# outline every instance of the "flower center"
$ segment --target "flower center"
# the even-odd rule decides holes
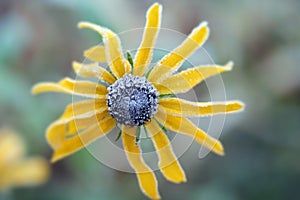
[[[158,103],[158,93],[154,86],[144,77],[136,76],[129,74],[119,79],[113,84],[108,87],[107,102],[108,109],[111,115],[118,123],[129,126],[140,126],[144,124],[152,118],[157,111]]]

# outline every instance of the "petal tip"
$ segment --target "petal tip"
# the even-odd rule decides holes
[[[228,70],[232,70],[233,66],[234,66],[234,62],[232,61],[230,61],[225,65]]]
[[[34,85],[31,89],[31,93],[32,95],[36,95],[37,94],[36,87],[38,85]]]
[[[58,159],[53,156],[52,157],[50,160],[51,165],[52,164],[58,161]]]
[[[206,33],[207,36],[207,38],[210,32],[210,30],[208,26],[208,22],[207,21],[203,21],[199,23],[201,24],[198,25],[198,27],[195,28],[198,29],[196,28],[202,29],[202,28],[206,29],[207,35]]]
[[[202,21],[199,25],[201,27],[205,27],[203,26],[208,27],[208,22],[206,21]]]
[[[75,61],[72,62],[72,67],[75,72],[77,72],[78,71],[80,67],[80,63]]]
[[[148,12],[152,9],[156,8],[160,10],[162,9],[162,5],[160,3],[156,2],[154,3],[149,7]]]
[[[208,22],[207,21],[204,21],[200,22],[200,23],[197,27],[196,26],[192,32],[197,31],[195,32],[199,31],[203,32],[201,33],[204,34],[203,43],[207,40],[210,34],[210,30],[208,26]]]
[[[40,93],[42,93],[42,91],[40,89],[41,83],[38,83],[36,84],[32,87],[31,92],[32,95],[36,95]]]
[[[63,157],[59,155],[55,152],[52,154],[52,156],[50,160],[51,165],[52,164],[55,163],[63,158]]]
[[[161,4],[157,2],[153,3],[150,7],[151,8],[159,6],[161,6]]]
[[[84,22],[79,22],[77,26],[79,29],[86,28],[88,26],[89,22],[86,22],[82,21]]]
[[[212,150],[217,154],[221,156],[224,156],[225,154],[223,146],[221,142],[219,141],[217,141],[214,146]]]
[[[155,3],[151,6],[149,7],[146,13],[146,18],[148,18],[151,14],[155,13],[155,15],[161,16],[162,12],[162,5],[157,2]]]
[[[175,182],[176,181],[172,181],[177,184],[186,183],[187,182],[187,178],[186,177],[184,173],[184,176],[179,180]]]
[[[245,103],[244,103],[240,101],[235,101],[235,107],[236,111],[244,111],[245,107],[246,107]]]
[[[208,21],[207,23],[207,21],[204,21],[200,22],[198,26],[197,26],[193,29],[192,33],[198,31],[202,29],[206,29],[207,34],[206,35],[210,34],[209,33]]]
[[[182,183],[186,183],[187,182],[187,178],[185,177],[183,181],[182,182]]]

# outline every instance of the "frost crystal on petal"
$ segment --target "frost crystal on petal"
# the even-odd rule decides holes
[[[144,77],[136,76],[128,74],[123,77],[119,79],[113,84],[108,87],[107,102],[108,109],[111,115],[118,123],[129,126],[140,126],[144,124],[152,118],[157,111],[158,103],[158,93],[154,86]]]

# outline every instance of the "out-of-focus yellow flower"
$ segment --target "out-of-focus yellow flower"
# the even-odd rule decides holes
[[[23,186],[29,186],[38,185],[43,183],[48,180],[50,172],[49,164],[46,160],[42,158],[37,156],[29,158],[25,158],[25,147],[23,142],[19,136],[14,132],[8,129],[0,130],[0,191],[4,192],[14,187]]]
[[[74,62],[73,67],[78,76],[93,78],[97,78],[102,82],[98,83],[87,81],[78,81],[66,78],[57,83],[40,83],[34,86],[32,90],[34,94],[51,91],[64,93],[91,98],[91,100],[84,100],[70,104],[60,118],[49,126],[46,133],[48,142],[54,150],[52,161],[54,162],[67,156],[77,151],[98,138],[110,132],[118,122],[122,127],[122,139],[124,148],[130,164],[136,173],[141,190],[149,197],[153,199],[159,199],[160,197],[157,187],[157,181],[155,175],[148,165],[144,162],[139,145],[136,141],[141,125],[145,128],[152,139],[159,158],[159,167],[166,179],[175,183],[186,182],[186,177],[173,151],[167,136],[164,132],[164,127],[173,131],[193,137],[196,141],[220,155],[224,154],[222,144],[217,140],[209,136],[202,130],[194,125],[187,117],[191,116],[210,115],[221,113],[231,113],[243,109],[243,104],[238,101],[220,102],[192,102],[182,99],[176,98],[175,94],[187,92],[207,78],[232,69],[234,63],[230,62],[224,66],[214,65],[204,65],[185,70],[180,72],[176,72],[185,60],[207,40],[209,32],[206,22],[200,23],[189,35],[185,41],[171,52],[163,57],[153,68],[149,67],[152,58],[154,45],[160,28],[162,7],[157,2],[149,8],[146,16],[147,20],[141,44],[133,60],[124,58],[119,37],[112,30],[87,22],[79,22],[79,28],[86,28],[94,30],[102,36],[104,46],[95,46],[85,51],[84,55],[95,63],[85,64]],[[105,61],[109,66],[109,71],[97,64]]]

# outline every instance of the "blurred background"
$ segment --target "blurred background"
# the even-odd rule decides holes
[[[201,21],[205,20],[209,22],[211,33],[209,40],[204,46],[217,63],[223,64],[232,59],[235,63],[234,71],[223,75],[228,99],[239,99],[247,105],[245,112],[227,117],[224,131],[220,139],[225,146],[226,156],[222,157],[211,154],[203,159],[198,159],[199,145],[195,144],[179,159],[187,174],[188,182],[180,185],[169,183],[158,172],[159,189],[163,199],[221,200],[286,199],[300,199],[299,187],[300,183],[300,66],[300,1],[294,0],[279,1],[273,0],[242,0],[212,1],[190,0],[185,1],[175,0],[158,1],[164,6],[162,26],[187,34]],[[81,31],[77,29],[77,22],[86,20],[106,26],[117,32],[144,26],[146,9],[155,1],[145,0],[96,0],[90,1],[68,0],[63,1],[55,0],[0,0],[0,127],[9,127],[21,133],[29,149],[29,154],[42,155],[49,159],[52,152],[45,139],[45,129],[54,120],[60,116],[65,106],[72,100],[69,95],[49,94],[32,96],[30,92],[33,84],[42,81],[57,81],[66,76],[75,77],[71,67],[72,60],[83,61],[82,51],[100,42],[100,36],[90,31]],[[139,190],[135,175],[119,172],[102,165],[85,150],[81,151],[61,161],[52,165],[52,176],[46,184],[33,188],[15,188],[6,199],[54,199],[58,200],[69,199],[147,199]],[[0,194],[0,199],[6,198]]]

